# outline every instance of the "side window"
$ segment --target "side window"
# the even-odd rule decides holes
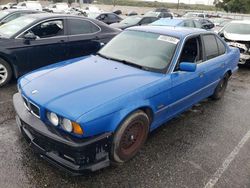
[[[195,27],[193,21],[191,20],[186,20],[184,23],[184,27],[193,27],[191,28]]]
[[[143,25],[151,23],[151,18],[149,17],[147,18],[143,18],[140,22],[141,25]]]
[[[194,21],[195,27],[198,28],[202,28],[202,26],[198,21]]]
[[[219,51],[219,55],[221,55],[225,53],[226,52],[226,48],[222,41],[217,37],[216,38],[217,42]]]
[[[22,3],[24,4],[21,4],[21,6],[26,7],[26,3]]]
[[[80,19],[69,19],[68,22],[69,34],[71,35],[88,34],[95,33],[101,30],[100,29],[100,28],[96,26],[96,25],[89,21]]]
[[[209,35],[205,35],[203,36],[205,51],[207,61],[208,60],[218,56],[219,55],[218,50],[217,42],[215,36],[216,35],[211,34]]]
[[[202,56],[201,40],[199,36],[197,37],[191,38],[186,41],[182,50],[181,54],[179,58],[177,67],[174,69],[177,70],[179,69],[179,64],[182,62],[197,63],[197,64],[202,62],[203,59]]]
[[[64,33],[64,29],[63,20],[52,20],[54,21],[50,21],[44,22],[32,28],[29,32],[30,32],[34,33],[37,37],[42,38],[48,38],[63,35]]]

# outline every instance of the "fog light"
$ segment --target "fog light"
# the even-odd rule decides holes
[[[68,132],[72,132],[73,129],[72,124],[70,120],[64,118],[62,122],[62,128]]]
[[[59,120],[58,116],[54,113],[53,112],[49,112],[48,111],[47,116],[49,120],[54,126],[58,126],[59,124]]]

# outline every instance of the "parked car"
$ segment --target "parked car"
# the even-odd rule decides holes
[[[153,11],[156,12],[170,12],[170,10],[166,8],[157,8]]]
[[[0,5],[0,9],[3,10],[9,9],[18,4],[14,3],[11,2],[3,5]]]
[[[201,24],[203,29],[210,30],[214,28],[215,27],[214,23],[207,19],[201,18],[202,19],[198,18],[197,21],[201,23],[199,24]]]
[[[44,159],[73,173],[77,174],[87,171],[94,171],[109,166],[111,162],[118,163],[123,163],[134,157],[146,141],[148,134],[152,131],[198,102],[211,96],[215,99],[220,99],[225,91],[230,76],[236,71],[239,58],[239,49],[231,48],[218,36],[213,32],[197,29],[174,27],[141,26],[127,29],[113,39],[94,56],[89,56],[52,65],[33,72],[19,79],[18,83],[19,93],[15,94],[13,99],[17,118],[17,125],[28,142],[39,154]]]
[[[176,18],[172,19],[166,18],[162,18],[158,20],[150,24],[150,25],[161,26],[172,26],[185,27],[198,28],[202,28],[202,26],[197,20],[185,18]]]
[[[126,18],[125,19],[118,23],[114,23],[110,25],[111,27],[118,28],[123,30],[130,27],[134,26],[145,25],[153,22],[159,19],[158,17],[154,17],[138,16],[130,16]]]
[[[94,53],[99,50],[101,43],[106,43],[117,34],[121,31],[109,27],[105,24],[96,20],[78,16],[43,13],[41,14],[37,14],[27,15],[16,19],[1,26],[0,27],[0,86],[7,84],[13,76],[16,78],[28,72],[43,66],[54,63],[59,61],[82,56]]]
[[[113,13],[115,13],[117,15],[121,15],[122,13],[122,11],[118,9],[118,10],[113,11]]]
[[[40,11],[28,10],[23,10],[13,9],[10,9],[6,10],[0,11],[0,25],[2,25],[15,19],[25,15],[30,14],[41,13]]]
[[[166,18],[173,18],[173,13],[167,12],[160,12],[151,11],[147,12],[144,16],[147,17],[151,17]]]
[[[107,24],[117,23],[121,21],[123,19],[114,13],[99,13],[89,12],[88,15],[89,18],[96,19],[103,22]]]
[[[183,15],[183,17],[188,18],[205,18],[203,19],[207,18],[207,14],[206,13],[196,12],[187,12],[187,13]]]
[[[11,8],[21,9],[25,9],[34,10],[42,11],[42,7],[40,3],[37,1],[23,1],[25,2],[20,2],[16,5]]]
[[[134,11],[130,11],[125,15],[129,16],[133,16],[138,15],[138,13]]]
[[[55,13],[65,13],[69,8],[68,4],[66,3],[54,3],[56,4],[52,4],[45,8],[44,11]]]
[[[239,48],[241,54],[240,55],[240,59],[239,64],[249,64],[250,62],[250,21],[248,20],[242,20],[240,21],[232,21],[225,26],[220,32],[219,30],[219,35],[226,41],[228,45]]]

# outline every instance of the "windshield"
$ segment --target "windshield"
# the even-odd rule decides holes
[[[34,21],[35,21],[35,18],[27,17],[20,17],[16,19],[5,24],[1,26],[0,27],[0,37],[2,37],[9,38],[17,33],[24,28],[30,24]]]
[[[119,23],[124,24],[130,24],[128,25],[132,24],[130,25],[134,24],[137,24],[141,19],[141,17],[137,16],[130,16],[132,17],[128,17],[126,18]]]
[[[0,19],[1,19],[10,13],[8,12],[10,11],[0,11]]]
[[[179,39],[170,36],[162,35],[154,33],[139,31],[128,31],[123,32],[117,36],[99,51],[99,55],[107,58],[119,61],[126,64],[127,63],[132,66],[140,67],[141,68],[158,72],[162,72],[170,63],[175,51],[177,45],[179,41]]]
[[[245,34],[250,35],[250,22],[249,24],[245,23],[230,23],[225,27],[224,31],[228,33],[239,34]]]

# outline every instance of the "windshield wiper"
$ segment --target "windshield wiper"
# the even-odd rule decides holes
[[[120,62],[127,65],[135,67],[140,69],[147,70],[148,70],[148,68],[141,65],[136,64],[132,62],[125,60],[111,57],[104,55],[98,52],[97,55],[106,59]]]

